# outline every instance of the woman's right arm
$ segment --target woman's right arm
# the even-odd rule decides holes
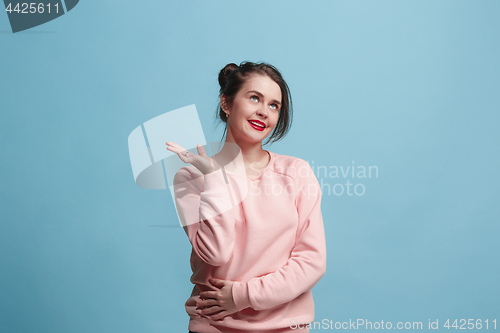
[[[205,174],[198,173],[194,176],[186,167],[179,169],[174,179],[174,190],[176,207],[182,224],[195,252],[206,263],[213,266],[219,266],[228,262],[232,254],[234,245],[234,233],[235,219],[230,194],[221,169]],[[200,190],[203,185],[203,191]]]

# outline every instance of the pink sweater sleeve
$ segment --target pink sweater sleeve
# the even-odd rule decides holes
[[[325,235],[321,209],[321,188],[309,164],[302,159],[298,159],[295,168],[295,183],[297,191],[296,202],[296,208],[298,212],[299,220],[295,246],[286,264],[277,271],[242,282],[236,280],[233,285],[233,298],[239,311],[248,307],[258,310],[268,309],[290,301],[312,288],[326,272],[326,248]],[[290,207],[283,207],[283,209],[290,209]]]
[[[206,263],[213,266],[219,266],[228,262],[232,254],[234,243],[234,227],[235,223],[234,212],[226,183],[221,169],[206,175],[199,174],[199,177],[204,177],[204,191],[199,190],[199,183],[186,168],[181,168],[174,178],[174,188],[176,207],[182,224],[197,255]]]

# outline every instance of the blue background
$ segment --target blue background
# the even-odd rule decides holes
[[[219,70],[229,62],[260,61],[271,63],[282,72],[291,89],[295,112],[292,130],[284,140],[264,148],[282,154],[297,156],[317,166],[378,166],[378,177],[322,179],[329,184],[361,183],[367,188],[363,196],[323,194],[322,208],[328,249],[328,272],[313,289],[317,322],[325,319],[342,322],[361,318],[375,322],[422,321],[425,332],[429,321],[439,319],[440,331],[446,319],[486,319],[499,321],[499,176],[500,32],[500,1],[213,1],[82,1],[69,13],[36,28],[12,35],[6,13],[0,15],[1,200],[0,225],[0,332],[187,332],[188,317],[183,306],[191,292],[188,238],[178,224],[169,191],[140,189],[134,182],[128,153],[127,136],[138,125],[162,113],[196,103],[207,141],[219,141],[224,128],[215,122]]]

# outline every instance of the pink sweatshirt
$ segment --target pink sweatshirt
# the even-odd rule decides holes
[[[181,168],[175,176],[174,183],[177,210],[185,231],[192,245],[191,264],[193,274],[190,281],[195,285],[190,298],[184,303],[190,319],[188,330],[201,333],[238,332],[308,332],[308,329],[292,329],[296,324],[314,321],[314,303],[311,289],[326,272],[326,249],[324,228],[321,210],[321,188],[309,164],[302,159],[268,152],[271,158],[269,163],[256,178],[235,174],[223,169],[204,175],[192,165]],[[195,309],[201,291],[218,290],[208,280],[212,278],[235,281],[232,290],[234,301],[239,311],[215,322]]]

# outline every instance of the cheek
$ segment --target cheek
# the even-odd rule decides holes
[[[273,120],[273,129],[275,127],[279,119],[279,115],[276,115],[274,119]]]

